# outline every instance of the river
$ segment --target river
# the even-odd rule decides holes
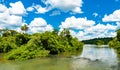
[[[68,57],[64,58],[66,57],[60,57],[54,56],[50,57],[40,58],[24,61],[10,61],[8,62],[0,61],[0,70],[120,70],[120,65],[119,61],[117,57],[117,55],[113,49],[112,48],[108,48],[108,46],[107,45],[103,45],[103,48],[98,48],[97,46],[93,45],[85,45],[81,54],[82,55]]]

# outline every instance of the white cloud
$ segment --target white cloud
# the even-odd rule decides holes
[[[24,6],[21,1],[17,1],[19,2],[11,3],[10,4],[11,7],[9,8],[10,14],[19,15],[25,15],[26,13],[26,8],[25,10]]]
[[[7,26],[7,25],[16,26],[20,26],[22,23],[22,17],[20,16],[10,15],[8,10],[2,13],[0,13],[0,20],[1,24],[3,24]]]
[[[119,10],[115,10],[112,14],[107,15],[106,14],[102,20],[105,22],[116,22],[117,26],[116,24],[116,29],[114,31],[118,29],[120,29],[120,15],[119,17],[120,13],[120,8]],[[116,33],[115,32],[111,32],[110,34],[109,32],[109,36],[113,36],[112,37],[116,36]],[[113,27],[109,25],[110,29],[111,28]],[[118,0],[116,0],[116,1],[117,1]]]
[[[17,26],[21,26],[22,21],[22,17],[13,15],[7,17],[7,22],[5,23],[9,23],[11,25]]]
[[[43,7],[40,5],[32,5],[32,6],[27,8],[28,11],[33,11],[34,8],[37,12],[35,13],[43,14],[49,11],[54,9],[58,9],[63,12],[77,13],[83,13],[83,11],[81,9],[83,3],[82,0],[42,0],[42,1],[45,5],[45,7]]]
[[[120,8],[119,10],[115,10],[112,14],[108,15],[105,15],[103,19],[101,19],[105,22],[109,22],[113,21],[117,22],[115,21],[120,21]]]
[[[77,7],[73,9],[72,12],[75,13],[83,13],[79,7]]]
[[[34,7],[32,5],[30,8],[29,6],[26,10],[30,12],[34,11]]]
[[[33,2],[32,6],[27,7],[26,10],[26,11],[31,12],[35,11],[35,4]]]
[[[116,22],[117,26],[117,29],[120,29],[120,22]]]
[[[93,16],[96,17],[98,16],[98,13],[93,13]]]
[[[25,10],[24,6],[21,1],[17,1],[19,2],[11,3],[10,2],[10,6],[12,6],[7,8],[5,5],[0,4],[1,8],[0,9],[0,28],[4,28],[13,29],[19,32],[21,32],[21,28],[20,30],[21,25],[26,24],[28,23],[24,23],[23,18],[22,18],[26,13],[26,8]],[[52,31],[53,29],[52,25],[48,24],[47,23],[43,18],[34,18],[33,22],[32,20],[31,22],[28,26],[30,30],[27,31],[30,33],[41,32],[48,31]],[[38,5],[34,6],[33,4],[33,7],[29,7],[28,6],[27,11],[32,11],[36,9],[37,9],[39,13],[43,13],[46,11],[40,6]]]
[[[50,31],[54,30],[53,29],[52,25],[48,24],[47,23],[43,18],[34,18],[33,22],[32,20],[29,26],[32,33],[39,32]]]
[[[39,14],[43,14],[49,11],[50,10],[52,10],[46,7],[42,7],[41,5],[34,5],[34,4],[26,9],[28,10],[26,11],[33,12],[35,9],[35,13]]]
[[[61,22],[60,29],[60,31],[64,29],[62,28],[66,28],[70,29],[70,32],[73,37],[77,37],[79,40],[83,40],[96,38],[101,37],[114,37],[116,35],[115,31],[117,27],[117,26],[109,24],[109,23],[105,25],[103,24],[98,23],[100,24],[94,24],[96,23],[92,20],[88,20],[85,18],[77,18],[73,16],[71,17],[65,18],[67,19],[63,22]],[[76,31],[77,29],[77,33]]]
[[[33,27],[43,27],[47,25],[47,22],[42,18],[35,18],[33,19],[35,20],[31,21],[30,26]]]
[[[43,14],[49,11],[49,9],[45,7],[46,8],[41,7],[43,6],[37,5],[33,7],[38,11],[35,13],[39,13]]]
[[[61,11],[53,11],[51,15],[50,13],[50,16],[54,16],[62,14],[59,12]]]
[[[63,30],[63,28],[76,29],[82,29],[90,27],[94,25],[95,23],[95,22],[91,20],[87,20],[87,18],[77,18],[73,16],[71,17],[66,18],[66,20],[65,21],[61,23],[60,28],[62,28]]]
[[[0,9],[0,28],[4,28],[13,29],[17,31],[21,32],[21,28],[20,30],[21,25],[26,24],[26,22],[25,24],[22,17],[26,14],[26,8],[25,10],[24,6],[21,1],[17,1],[19,2],[11,3],[10,2],[10,6],[12,6],[7,8],[5,5],[0,4],[1,8]],[[48,24],[47,23],[43,18],[34,18],[33,22],[32,20],[31,22],[28,26],[30,30],[28,30],[29,33],[40,32],[48,31],[52,31],[53,29],[52,25]],[[39,11],[40,7],[41,6],[37,5],[32,8],[27,8],[27,11],[33,11],[35,8],[38,9],[39,13],[43,13],[45,11],[42,12],[40,9]]]
[[[87,36],[89,36],[91,37],[87,39],[93,38],[104,37],[114,37],[116,33],[115,34],[116,26],[114,25],[108,24],[106,25],[102,24],[98,23],[100,24],[95,25],[90,28],[88,28],[84,30],[85,32],[83,33]]]
[[[0,28],[6,28],[11,29],[15,29],[21,26],[23,22],[22,16],[26,13],[22,10],[24,9],[23,5],[19,0],[18,2],[12,3],[9,4],[12,6],[7,8],[5,5],[1,4],[0,5],[1,6],[0,11]],[[17,7],[19,9],[14,9]],[[19,11],[16,11],[17,10]],[[14,11],[14,12],[13,13],[13,11]]]
[[[85,33],[88,34],[93,34],[98,35],[103,33],[104,34],[105,34],[112,30],[114,31],[116,28],[116,26],[112,25],[109,24],[105,25],[98,23],[100,24],[95,25],[90,28],[85,29]]]
[[[48,24],[45,28],[45,31],[53,31],[54,27],[53,29],[52,25]]]
[[[47,4],[46,5],[46,6],[59,9],[62,11],[66,12],[70,11],[76,13],[82,13],[82,12],[81,8],[83,3],[82,0],[43,0],[43,3]]]
[[[7,10],[7,7],[4,5],[0,4],[0,13],[2,13]]]

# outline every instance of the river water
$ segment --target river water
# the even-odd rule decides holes
[[[97,46],[93,45],[85,45],[83,49],[82,54],[77,56],[65,57],[67,58],[63,57],[54,56],[52,57],[40,58],[24,61],[18,61],[20,62],[14,61],[10,61],[8,62],[4,61],[0,61],[0,70],[120,70],[120,64],[118,60],[117,55],[114,50],[105,45],[103,45],[103,48],[97,48]]]

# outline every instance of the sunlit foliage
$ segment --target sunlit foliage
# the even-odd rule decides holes
[[[79,51],[81,52],[83,48],[83,43],[78,40],[77,38],[73,38],[70,34],[69,30],[67,29],[65,29],[58,34],[58,30],[55,29],[51,32],[47,31],[42,33],[36,33],[32,34],[20,33],[13,30],[7,30],[7,31],[5,30],[1,32],[0,43],[0,52],[2,53],[6,53],[6,54],[5,58],[9,60],[25,60],[34,58],[39,57],[43,57],[51,55],[55,55],[66,52],[70,52],[70,53],[72,52]]]

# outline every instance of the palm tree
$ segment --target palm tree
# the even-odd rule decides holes
[[[22,27],[21,25],[21,29],[25,34],[27,30],[28,32],[28,27],[25,23]]]

